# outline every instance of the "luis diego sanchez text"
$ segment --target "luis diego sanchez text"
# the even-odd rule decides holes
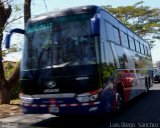
[[[160,123],[146,122],[138,122],[134,123],[128,122],[110,122],[109,126],[111,127],[109,128],[160,128]]]

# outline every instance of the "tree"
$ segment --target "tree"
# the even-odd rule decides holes
[[[0,0],[0,88],[1,98],[0,96],[1,100],[1,103],[8,103],[8,100],[9,94],[6,98],[5,95],[6,91],[9,92],[10,92],[9,85],[9,84],[6,79],[4,74],[4,70],[2,60],[2,48],[3,32],[4,28],[7,21],[11,14],[12,10],[11,5],[10,6],[7,2],[6,5],[7,3],[7,7],[5,7],[5,3]]]
[[[31,16],[31,0],[25,0],[24,7],[24,25],[27,21]]]
[[[6,26],[7,25],[13,21],[8,22],[7,22],[11,15],[12,11],[11,5],[7,0],[5,1],[0,0],[0,104],[8,104],[10,103],[11,93],[12,90],[16,85],[19,79],[19,70],[20,66],[19,63],[13,74],[8,78],[5,77],[4,68],[3,69],[2,55],[6,54],[9,52],[7,51],[6,53],[6,51],[2,53],[2,44],[3,36],[3,32]],[[30,14],[30,10],[30,6],[31,0],[25,0],[24,8],[25,6],[26,8],[26,10],[24,10],[24,15],[26,11],[27,12],[27,18],[26,19],[30,17],[30,15],[29,16],[28,14]],[[21,16],[17,18],[12,19],[14,20],[12,21],[16,20],[20,18],[21,18]],[[14,48],[11,50],[15,50]],[[27,5],[25,4],[28,3]],[[28,7],[29,9],[27,9]]]
[[[107,10],[111,13],[118,19],[132,30],[138,34],[139,35],[145,38],[148,37],[152,37],[148,40],[152,43],[154,42],[154,39],[160,39],[160,9],[156,8],[152,8],[148,6],[145,6],[141,5],[145,2],[141,1],[131,6],[120,6],[116,8],[114,8],[110,5],[106,6],[102,6],[103,8]]]

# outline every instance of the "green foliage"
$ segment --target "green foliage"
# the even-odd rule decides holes
[[[18,65],[18,61],[17,63],[13,62],[4,62],[4,66],[5,74],[6,79],[7,79],[13,74],[15,70]],[[15,88],[13,88],[11,96],[11,99],[15,99],[19,98],[19,94],[21,90],[21,87],[20,82],[18,82]]]
[[[111,6],[110,5],[106,6],[102,6],[103,8],[107,10],[111,13],[118,19],[123,23],[128,26],[128,27],[139,35],[143,37],[153,37],[148,41],[153,42],[154,42],[154,39],[159,39],[160,37],[160,9],[158,8],[152,8],[149,6],[145,6],[141,5],[145,2],[141,1],[131,6],[120,6],[116,8],[114,8]]]
[[[18,99],[19,98],[19,94],[20,94],[22,88],[20,82],[18,82],[16,87],[14,88],[13,88],[11,96],[11,100]]]
[[[11,53],[15,53],[21,51],[23,49],[19,48],[18,44],[13,44],[11,48],[10,49],[2,50],[2,57],[3,57]]]
[[[115,66],[111,65],[113,64],[108,64],[104,63],[102,64],[102,68],[103,80],[107,80],[110,76],[111,78],[111,76],[114,72],[115,70]]]
[[[18,5],[14,5],[13,7],[16,12],[18,12],[22,10],[22,8]]]
[[[10,62],[5,62],[4,64],[5,78],[7,78],[7,79],[12,75],[15,70],[15,65],[17,64]]]

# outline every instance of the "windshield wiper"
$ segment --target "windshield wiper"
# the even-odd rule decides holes
[[[70,63],[71,62],[67,62],[63,63],[51,66],[54,68],[64,67]]]

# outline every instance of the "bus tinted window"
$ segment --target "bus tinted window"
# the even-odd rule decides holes
[[[147,56],[148,52],[147,47],[144,45],[145,56],[146,54]]]
[[[114,27],[113,27],[115,39],[115,43],[120,44],[120,36],[119,29],[118,29]]]
[[[121,38],[121,42],[124,47],[129,48],[128,40],[128,36],[124,33],[121,31],[120,34]]]
[[[136,40],[135,39],[136,51],[139,52],[140,52],[140,43]]]
[[[127,62],[128,61],[125,54],[123,47],[119,46],[120,45],[115,45],[118,58],[120,66],[120,68],[124,69],[127,68],[125,64],[125,62]]]
[[[129,43],[130,49],[135,50],[135,43],[133,38],[129,36]]]
[[[106,60],[106,62],[109,66],[110,64],[115,66],[115,61],[112,51],[110,44],[110,42],[107,42],[105,46],[105,50],[106,54],[105,53]]]
[[[111,41],[114,41],[114,39],[113,26],[112,25],[106,22],[106,26],[107,34],[107,39]]]
[[[124,34],[121,30],[120,32],[121,43],[123,47],[124,45],[125,47],[125,41]]]
[[[144,54],[144,49],[143,44],[140,43],[141,53]]]

